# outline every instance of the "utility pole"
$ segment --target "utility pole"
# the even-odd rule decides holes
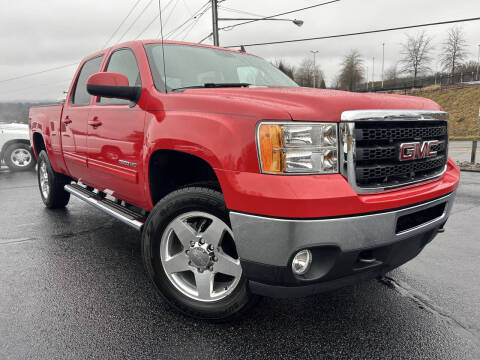
[[[313,55],[313,88],[316,88],[316,54],[320,51],[310,51]]]
[[[219,40],[218,21],[218,1],[216,0],[211,0],[212,14],[212,22],[213,28],[212,32],[213,36],[213,42],[214,46],[219,46]]]
[[[383,46],[382,51],[382,90],[384,87],[384,66],[385,50],[385,43],[382,43],[382,48]]]

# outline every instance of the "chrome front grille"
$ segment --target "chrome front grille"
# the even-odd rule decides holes
[[[448,114],[443,112],[400,110],[382,111],[374,110],[366,111],[348,111],[343,113],[340,125],[340,171],[348,180],[357,193],[378,192],[396,188],[434,179],[441,175],[445,171],[448,154],[448,128],[447,124]],[[426,141],[439,141],[431,146],[432,156],[404,161],[400,161],[400,150],[401,144],[417,143],[421,145]]]
[[[420,127],[413,127],[411,123],[399,124],[392,124],[397,126],[390,128],[388,128],[386,123],[381,122],[378,124],[368,124],[368,127],[355,130],[356,141],[398,141],[408,139],[418,139],[444,137],[447,133],[447,128],[443,125],[436,126],[432,124]]]

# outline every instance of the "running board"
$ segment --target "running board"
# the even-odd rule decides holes
[[[64,186],[64,189],[71,194],[80,199],[97,208],[141,232],[145,221],[145,218],[141,215],[118,204],[108,199],[103,198],[81,186],[77,184],[69,184]]]

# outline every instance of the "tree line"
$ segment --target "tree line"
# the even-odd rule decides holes
[[[323,71],[321,69],[318,65],[314,64],[313,60],[309,58],[304,58],[299,67],[296,67],[288,64],[282,60],[277,60],[272,64],[274,65],[292,79],[298,84],[303,87],[326,88]]]
[[[0,102],[0,123],[28,123],[28,116],[30,107],[35,106],[45,105],[48,103],[40,102]]]
[[[419,32],[415,35],[406,34],[405,41],[401,44],[400,59],[385,71],[383,78],[390,86],[398,83],[398,80],[410,80],[413,87],[417,86],[419,77],[430,75],[432,78],[443,77],[449,82],[463,81],[463,77],[456,76],[456,74],[469,74],[471,79],[480,80],[478,72],[478,61],[468,60],[468,54],[464,31],[461,27],[453,27],[448,30],[447,35],[441,44],[439,63],[441,70],[432,75],[433,52],[435,48],[432,37],[428,35],[426,31]],[[339,72],[331,85],[332,88],[354,91],[368,88],[369,82],[366,72],[367,66],[360,52],[356,49],[352,49],[344,57]],[[294,80],[301,86],[313,87],[314,79],[316,84],[321,84],[325,87],[324,75],[319,65],[313,68],[313,60],[305,58],[297,69],[280,60],[275,63],[277,67]]]

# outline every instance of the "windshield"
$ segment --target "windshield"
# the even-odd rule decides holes
[[[216,87],[208,85],[215,84],[226,87],[233,87],[235,84],[272,87],[296,87],[299,86],[282,72],[266,61],[255,56],[216,49],[195,46],[168,44],[164,45],[166,78],[164,74],[162,44],[147,44],[145,46],[156,88],[161,91],[171,91],[191,87]]]

